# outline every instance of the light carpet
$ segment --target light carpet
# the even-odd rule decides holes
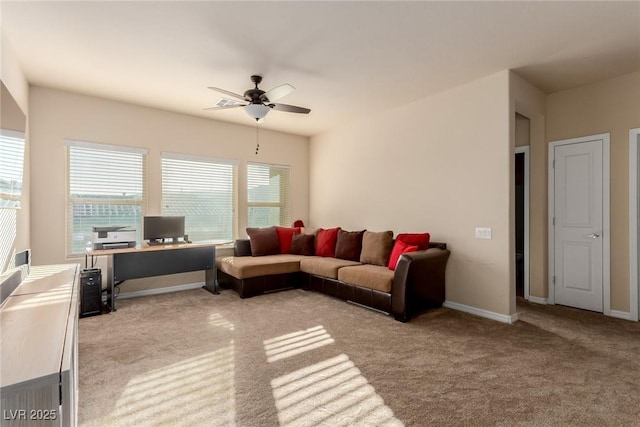
[[[85,426],[202,426],[313,426],[317,425],[460,426],[640,426],[640,324],[564,307],[517,303],[521,321],[508,325],[443,308],[425,313],[404,324],[382,314],[318,293],[295,289],[242,300],[230,289],[216,296],[200,289],[118,301],[117,312],[79,320],[79,424]]]

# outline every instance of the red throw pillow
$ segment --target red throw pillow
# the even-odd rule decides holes
[[[316,256],[329,257],[334,257],[337,238],[340,227],[329,229],[324,229],[320,228],[317,233],[316,242],[315,252]]]
[[[278,238],[280,245],[280,253],[284,254],[288,254],[291,250],[292,238],[293,234],[300,234],[300,227],[295,227],[291,228],[276,226],[276,230]]]
[[[400,256],[405,253],[419,251],[419,247],[415,245],[409,245],[400,240],[396,239],[393,249],[391,253],[389,262],[388,267],[391,270],[395,270],[399,260]]]
[[[413,245],[418,246],[419,250],[425,250],[429,248],[430,234],[428,233],[402,233],[397,235],[396,241],[401,241],[408,245]]]

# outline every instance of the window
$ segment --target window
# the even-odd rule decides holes
[[[248,227],[265,227],[273,225],[287,226],[291,225],[289,209],[289,192],[290,170],[288,166],[280,166],[264,164],[249,163],[247,167],[247,172],[248,214]]]
[[[0,129],[0,157],[2,160],[0,163],[0,208],[20,208],[20,199],[22,191],[22,180],[24,163],[25,138],[24,133],[15,131]]]
[[[68,256],[82,255],[91,241],[93,227],[116,226],[123,226],[135,228],[137,232],[137,241],[141,242],[142,230],[142,220],[145,209],[145,180],[146,150],[74,141],[66,141],[68,158],[68,218],[67,233],[68,239],[67,248]]]
[[[191,241],[233,241],[236,218],[235,214],[237,171],[237,162],[226,160],[192,156],[170,153],[162,153],[162,215],[185,215],[185,231]]]

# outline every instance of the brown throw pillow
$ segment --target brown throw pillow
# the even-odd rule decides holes
[[[365,231],[363,236],[361,256],[360,257],[360,262],[367,264],[386,266],[389,260],[393,242],[393,232],[391,231],[377,232]]]
[[[252,256],[261,256],[279,254],[280,252],[280,245],[275,227],[271,227],[267,228],[247,228],[246,231],[249,237],[250,244],[251,248]]]
[[[347,232],[349,231],[339,230],[337,238],[335,257],[337,258],[354,261],[359,261],[361,253],[363,236],[365,231]]]
[[[293,254],[310,256],[314,256],[314,246],[315,236],[312,234],[308,235],[302,234],[295,234],[292,236],[291,253]]]

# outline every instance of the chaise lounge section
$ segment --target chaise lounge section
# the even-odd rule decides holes
[[[251,240],[241,238],[234,243],[234,256],[221,256],[216,259],[219,286],[234,289],[243,299],[264,293],[294,288],[317,291],[390,314],[397,320],[403,322],[409,321],[414,315],[427,309],[441,306],[445,299],[445,270],[450,253],[445,243],[427,242],[424,249],[408,252],[400,254],[394,269],[390,269],[387,263],[391,254],[387,250],[376,251],[374,258],[344,259],[333,256],[305,255],[286,253],[257,256],[252,252]],[[369,245],[362,249],[362,254],[371,249]],[[395,245],[392,240],[386,246]]]

